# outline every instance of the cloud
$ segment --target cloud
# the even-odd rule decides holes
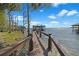
[[[59,18],[58,17],[58,16],[61,17],[66,15],[69,11],[64,9],[62,10],[57,14],[55,15],[57,16],[52,15],[49,15],[48,18],[53,19]]]
[[[23,16],[17,16],[17,17],[19,21],[23,20]]]
[[[67,15],[67,16],[71,16],[74,15],[78,13],[77,10],[72,10],[68,12]]]
[[[77,14],[79,12],[77,10],[73,10],[69,11],[64,9],[62,10],[56,15],[61,17],[66,15],[67,16],[71,16]]]
[[[51,19],[56,19],[56,16],[51,15],[49,16],[47,17]]]
[[[31,25],[37,25],[41,24],[41,22],[35,21],[31,21]]]
[[[51,5],[54,7],[58,7],[58,6],[63,4],[63,5],[67,3],[52,3]]]
[[[64,9],[60,11],[57,15],[58,16],[63,16],[67,14],[68,12],[69,11]]]
[[[22,21],[23,20],[23,16],[15,16],[14,14],[13,19],[13,20],[18,19],[18,21]]]
[[[59,3],[52,3],[53,8],[54,7],[57,7],[61,4]]]
[[[14,19],[19,20],[17,21],[22,23],[23,19],[23,16],[18,16],[14,15],[13,18],[13,20],[16,20]],[[14,21],[14,22],[15,22],[16,21]]]
[[[40,10],[40,12],[43,12],[45,10]]]
[[[52,21],[49,23],[54,24],[59,24],[59,22],[57,21]]]

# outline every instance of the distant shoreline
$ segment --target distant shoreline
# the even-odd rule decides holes
[[[70,29],[70,26],[69,28],[45,28],[48,29],[52,30],[53,29],[53,30],[56,29],[62,30],[65,29]]]

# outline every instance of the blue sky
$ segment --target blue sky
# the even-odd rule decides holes
[[[46,27],[54,28],[61,27],[71,27],[72,24],[79,23],[79,7],[78,9],[79,5],[78,3],[53,3],[48,7],[41,6],[39,9],[30,11],[30,18],[31,28],[33,24],[34,25],[40,25],[38,24],[42,25],[40,24],[46,25]],[[23,19],[23,15],[22,17],[23,13],[23,11],[26,11],[27,9],[26,4],[23,4],[22,9],[22,11],[14,13],[13,12],[13,16],[19,15],[18,16],[18,20],[19,20],[18,24],[22,25],[23,21],[22,23]],[[24,21],[27,21],[27,18],[24,19],[26,20]],[[27,15],[25,16],[27,17],[28,16]],[[28,14],[26,13],[25,13],[26,14]]]

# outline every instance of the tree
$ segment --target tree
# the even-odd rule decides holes
[[[36,9],[41,5],[39,3],[35,3],[29,4],[28,2],[27,7],[27,17],[28,29],[28,37],[30,34],[30,18],[29,20],[30,15],[29,14],[30,10],[35,9]]]
[[[9,15],[9,34],[11,31],[11,19],[12,21],[11,11],[19,11],[21,7],[21,4],[15,4],[13,3],[11,4],[12,3],[8,4],[8,9],[9,13],[8,11]]]
[[[5,16],[4,18],[5,15],[3,11],[0,11],[0,31],[3,32],[3,28],[5,23]]]
[[[1,2],[0,7],[0,31],[3,32],[4,31],[4,27],[6,24],[7,23],[5,15],[5,11],[7,8],[6,9],[7,5],[8,4],[2,4]]]
[[[23,12],[23,27],[25,27],[25,15],[26,17],[25,13],[25,9]],[[24,34],[24,31],[23,32]]]
[[[7,9],[8,11],[9,23],[8,21],[9,24],[9,28],[8,26],[9,34],[11,32],[11,28],[12,20],[12,16],[11,12],[14,11],[19,11],[21,9],[19,9],[21,6],[21,4],[13,3],[8,3],[10,4],[5,3],[1,3],[0,6],[0,11],[3,12],[5,12],[3,11]],[[4,16],[4,18],[5,18],[5,17]]]
[[[18,16],[16,16],[15,23],[15,29],[17,32],[18,28]]]

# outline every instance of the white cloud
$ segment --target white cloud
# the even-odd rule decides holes
[[[35,21],[31,21],[31,25],[37,25],[41,24],[41,22]]]
[[[40,12],[43,12],[45,10],[40,10]]]
[[[63,4],[63,5],[67,3],[52,3],[51,5],[54,7],[58,7],[59,5]]]
[[[53,8],[54,7],[57,7],[61,4],[59,3],[52,3]]]
[[[23,20],[23,16],[17,16],[17,17],[19,21]]]
[[[18,16],[14,15],[13,18],[14,21],[16,19],[20,22],[24,21],[23,20],[23,16]]]
[[[18,21],[22,21],[23,20],[23,16],[15,16],[14,14],[13,19],[13,20],[18,19]]]
[[[51,15],[49,16],[47,17],[51,19],[56,19],[56,16]]]
[[[68,12],[69,11],[64,9],[60,11],[57,16],[63,16],[67,14]]]
[[[67,16],[71,16],[74,15],[78,13],[77,10],[72,10],[68,12],[67,15]]]
[[[49,23],[54,24],[59,24],[59,22],[57,21],[52,21]]]
[[[67,16],[71,16],[77,14],[79,12],[77,10],[73,10],[69,11],[64,9],[60,11],[57,15],[57,16],[61,16],[61,17],[66,15]]]

